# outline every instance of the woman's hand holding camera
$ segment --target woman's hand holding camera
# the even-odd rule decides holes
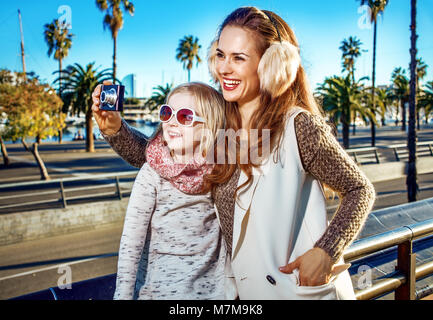
[[[100,103],[101,85],[99,84],[94,90],[92,94],[92,98],[93,102],[92,109],[94,117],[98,125],[101,132],[106,135],[111,135],[116,133],[120,130],[121,124],[121,117],[119,112],[113,111],[108,111],[100,110],[99,107]],[[112,81],[104,81],[103,84],[106,85],[112,85]]]

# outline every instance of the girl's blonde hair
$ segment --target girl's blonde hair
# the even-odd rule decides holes
[[[221,93],[212,87],[204,83],[198,82],[191,82],[187,83],[181,84],[171,90],[166,99],[166,104],[172,96],[179,93],[187,93],[192,96],[195,102],[195,110],[197,115],[205,119],[205,123],[203,125],[202,135],[199,148],[200,152],[205,156],[208,152],[208,151],[213,149],[216,141],[217,130],[224,128],[225,118],[225,109],[226,103]],[[161,125],[157,131],[161,131]]]

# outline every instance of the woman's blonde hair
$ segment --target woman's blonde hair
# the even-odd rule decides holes
[[[192,96],[195,102],[195,110],[197,115],[205,119],[205,123],[203,123],[202,137],[201,138],[199,149],[202,154],[206,155],[208,151],[213,149],[216,139],[218,129],[223,129],[225,120],[225,107],[226,103],[221,93],[212,87],[204,83],[198,82],[191,82],[187,83],[181,84],[171,90],[166,99],[166,104],[172,96],[179,93],[187,93]],[[159,132],[161,129],[161,125],[158,130]]]

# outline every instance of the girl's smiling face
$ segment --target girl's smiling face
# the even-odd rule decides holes
[[[167,144],[168,148],[172,151],[175,162],[181,163],[186,162],[193,157],[195,150],[200,143],[203,126],[203,124],[195,121],[193,125],[188,127],[180,125],[173,116],[169,122],[162,123],[163,137]],[[180,93],[176,93],[171,96],[167,104],[175,111],[183,107],[186,107],[194,110],[197,116],[203,116],[199,114],[198,115],[195,106],[195,99],[191,94],[184,92]]]
[[[257,71],[260,60],[260,56],[257,49],[256,40],[252,33],[239,27],[231,26],[227,26],[222,31],[219,38],[216,56],[216,71],[222,90],[225,101],[236,102],[241,105],[254,99],[259,95],[260,87],[260,83]]]

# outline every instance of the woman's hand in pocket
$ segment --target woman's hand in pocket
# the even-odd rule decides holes
[[[291,263],[278,269],[282,272],[288,274],[292,273],[294,269],[298,269],[299,273],[299,286],[319,286],[328,283],[331,277],[338,270],[333,270],[333,263],[331,258],[323,249],[315,247],[316,248],[311,249]]]

